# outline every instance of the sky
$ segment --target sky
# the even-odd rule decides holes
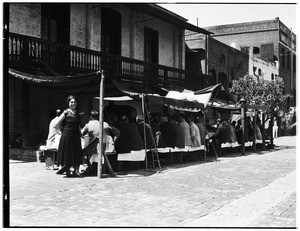
[[[299,26],[296,22],[296,16],[299,9],[299,4],[295,1],[288,4],[283,1],[280,3],[275,2],[266,4],[237,2],[225,3],[220,2],[210,3],[211,2],[201,3],[199,0],[199,3],[189,3],[187,4],[180,2],[177,3],[157,4],[187,19],[190,24],[197,25],[197,17],[198,19],[198,26],[203,27],[220,25],[238,23],[276,19],[274,18],[279,17],[280,21],[293,31],[295,34],[297,31],[297,27]]]

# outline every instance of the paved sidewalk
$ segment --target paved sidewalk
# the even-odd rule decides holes
[[[233,155],[222,157],[216,162],[197,162],[165,167],[161,173],[146,171],[138,171],[120,174],[115,177],[110,177],[99,179],[95,176],[80,178],[65,178],[51,170],[46,170],[45,163],[26,163],[18,161],[10,161],[10,226],[15,227],[24,227],[28,226],[39,227],[148,227],[272,227],[280,228],[287,227],[292,228],[296,226],[295,210],[296,192],[296,182],[295,178],[296,162],[295,137],[281,137],[275,140],[276,148],[272,151],[249,153],[245,156]],[[231,223],[225,220],[231,216]],[[209,223],[210,218],[218,219]],[[243,219],[234,219],[236,215]]]

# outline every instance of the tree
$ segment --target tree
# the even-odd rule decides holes
[[[261,78],[261,79],[248,75],[245,76],[237,80],[233,80],[232,84],[232,88],[229,89],[229,91],[238,103],[243,97],[245,99],[247,104],[264,105],[268,106],[268,110],[266,112],[267,119],[274,115],[274,109],[278,109],[283,107],[283,104],[288,96],[288,95],[284,94],[284,82],[280,80],[268,81]]]

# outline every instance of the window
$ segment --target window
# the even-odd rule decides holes
[[[274,80],[274,74],[272,72],[271,76],[271,80]]]
[[[219,64],[221,65],[225,65],[226,63],[225,56],[222,54],[220,54],[219,59]]]
[[[260,54],[260,48],[258,47],[253,47],[253,54]]]
[[[50,3],[42,3],[41,6],[41,15],[42,19],[41,24],[41,33],[42,39],[43,39],[55,42],[63,42],[61,43],[69,44],[70,36],[70,9],[69,4],[64,4],[58,3],[60,4]]]
[[[262,71],[260,67],[258,70],[258,75],[261,76],[262,75]]]
[[[218,75],[218,82],[222,84],[225,88],[228,88],[228,79],[226,74],[222,72],[221,71]]]

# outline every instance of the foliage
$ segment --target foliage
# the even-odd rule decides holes
[[[269,81],[248,75],[243,77],[236,80],[233,80],[232,84],[232,88],[229,89],[229,91],[238,103],[242,98],[246,100],[247,104],[265,105],[269,107],[267,111],[267,117],[270,117],[272,112],[273,114],[276,107],[277,109],[281,107],[288,95],[284,95],[284,82],[280,80]]]

